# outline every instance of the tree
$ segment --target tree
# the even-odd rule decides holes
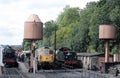
[[[23,40],[22,46],[24,51],[30,50],[30,48],[31,42],[27,40]]]
[[[47,21],[45,24],[44,30],[43,30],[44,35],[43,42],[44,44],[50,46],[50,47],[54,47],[55,31],[56,29],[56,36],[57,48],[64,47],[68,47],[72,49],[73,50],[80,52],[103,52],[104,50],[104,40],[99,40],[98,36],[99,34],[99,25],[102,24],[111,24],[116,26],[117,32],[117,36],[116,40],[110,41],[110,52],[111,50],[114,55],[115,51],[119,51],[120,49],[120,13],[120,1],[118,0],[100,0],[97,2],[91,2],[87,4],[86,8],[82,9],[77,8],[79,7],[75,7],[65,6],[67,7],[63,8],[63,12],[61,12],[58,16],[58,18],[54,21]],[[23,42],[25,49],[27,49],[27,45],[29,45],[29,43],[27,42]]]
[[[44,32],[43,30],[44,38],[44,45],[51,46],[52,46],[51,39],[51,37],[53,33],[55,30],[55,24],[54,26],[55,22],[53,20],[52,21],[48,21],[45,23]]]
[[[59,48],[64,46],[65,47],[73,48],[71,46],[72,42],[73,43],[72,39],[73,35],[72,37],[72,31],[74,28],[75,26],[76,28],[75,24],[78,23],[79,19],[80,20],[79,16],[80,18],[80,14],[78,13],[80,13],[80,9],[77,7],[71,8],[70,6],[66,6],[63,10],[65,10],[61,13],[60,14],[57,19],[57,21],[56,21],[59,28],[58,29],[57,34],[56,32],[57,36],[57,44],[58,42],[57,47]]]

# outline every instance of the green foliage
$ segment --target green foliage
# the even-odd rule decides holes
[[[22,44],[24,52],[25,51],[30,50],[30,48],[31,42],[27,40],[24,40]]]
[[[43,47],[44,45],[43,46],[43,41],[42,40],[39,40],[35,41],[35,48]]]
[[[44,30],[43,31],[44,37],[42,42],[39,42],[38,46],[41,45],[47,45],[53,48],[54,47],[55,35],[55,30],[56,32],[56,43],[57,48],[64,47],[68,47],[78,52],[104,52],[104,40],[99,40],[98,36],[99,34],[99,25],[102,24],[111,24],[115,25],[117,30],[116,33],[117,33],[116,36],[117,37],[116,40],[112,41],[110,41],[110,50],[113,55],[116,51],[117,48],[117,52],[119,51],[120,47],[120,11],[120,1],[118,0],[100,0],[97,2],[91,2],[87,4],[86,8],[82,9],[81,9],[77,7],[73,7],[67,6],[64,8],[63,7],[63,12],[61,12],[58,16],[58,18],[54,21],[47,21],[45,24]],[[26,46],[30,44],[27,42],[23,42],[25,48],[23,49],[30,49],[26,47]],[[115,47],[116,46],[118,47]]]
[[[111,51],[111,53],[109,54],[114,55],[116,52],[117,54],[117,47],[114,47]]]
[[[52,42],[50,41],[55,37],[52,38],[51,36],[55,34],[56,33],[54,33],[56,29],[57,31],[57,28],[56,23],[52,20],[53,21],[49,21],[45,23],[44,32],[43,30],[44,40],[43,41],[45,46],[52,46]]]
[[[29,40],[23,40],[22,46],[24,51],[30,50],[30,47],[32,42]],[[37,40],[36,42],[35,40],[35,48],[39,48],[39,47],[43,46],[43,42],[41,40]]]
[[[57,38],[56,36],[57,42],[57,48],[64,47],[70,47],[71,48],[73,42],[72,41],[73,35],[72,37],[72,33],[73,29],[77,26],[75,24],[79,22],[80,18],[79,19],[80,15],[79,12],[80,14],[80,9],[78,7],[72,8],[70,6],[66,6],[64,9],[64,12],[63,12],[58,16],[57,21],[56,20],[59,29],[58,30],[56,34],[57,34]]]
[[[67,26],[73,23],[75,23],[81,19],[79,19],[80,15],[79,12],[80,14],[80,9],[78,7],[72,8],[70,6],[66,6],[63,10],[65,10],[61,13],[60,14],[57,19],[57,24],[61,27]]]

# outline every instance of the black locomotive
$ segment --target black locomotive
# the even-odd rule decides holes
[[[10,46],[6,46],[5,48],[4,46],[3,53],[3,62],[5,67],[18,67],[17,57],[14,49],[13,50]]]
[[[64,65],[74,66],[72,67],[76,68],[82,68],[82,62],[78,60],[77,61],[77,56],[76,52],[72,51],[68,48],[67,47],[64,47],[60,48],[56,54],[56,61],[60,63],[61,65],[59,66]]]

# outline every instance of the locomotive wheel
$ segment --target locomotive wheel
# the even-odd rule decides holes
[[[37,63],[37,70],[40,70],[41,69],[41,65],[38,61]]]
[[[15,67],[19,68],[17,67],[19,66],[17,62],[15,63]]]
[[[9,68],[9,64],[8,66],[5,62],[4,66],[7,68]]]
[[[33,73],[33,68],[29,68],[28,72]]]
[[[76,67],[78,68],[82,68],[83,66],[81,62],[82,61],[77,61]]]
[[[37,69],[40,70],[40,67],[37,63]]]

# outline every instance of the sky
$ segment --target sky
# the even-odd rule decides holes
[[[58,16],[63,10],[63,9],[66,5],[70,5],[72,7],[78,7],[82,9],[85,8],[85,7],[88,2],[95,1],[99,1],[97,0],[0,0],[0,11],[1,9],[0,14],[0,44],[7,45],[21,45],[23,41],[24,37],[24,23],[31,14],[37,14],[42,22],[43,22],[43,24],[48,21],[52,20],[56,20],[56,19]]]

